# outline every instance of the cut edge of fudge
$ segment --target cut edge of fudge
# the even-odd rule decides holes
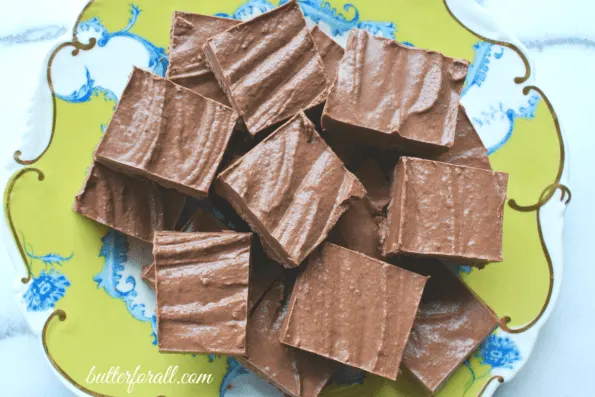
[[[273,259],[287,268],[294,268],[299,266],[315,248],[323,242],[331,231],[332,227],[322,234],[313,248],[301,260],[292,257],[278,241],[271,234],[258,218],[254,214],[244,200],[225,180],[226,175],[233,171],[243,158],[240,158],[217,176],[215,183],[215,189],[216,193],[226,200],[241,217],[261,239],[265,251]],[[290,119],[261,142],[261,144],[273,139],[278,133],[282,133],[284,128],[292,123],[295,119],[299,118],[307,126],[311,127],[311,133],[317,135],[320,139],[329,149],[335,159],[341,163],[346,173],[352,175],[357,184],[353,189],[354,193],[336,207],[343,207],[338,212],[334,220],[333,227],[339,219],[349,208],[354,200],[363,199],[366,194],[365,188],[361,184],[355,175],[351,173],[323,139],[318,134],[313,123],[308,118],[302,110],[295,116]],[[260,143],[250,150],[246,155],[259,149]]]
[[[288,120],[294,117],[298,112],[283,118],[276,120],[269,121],[254,131],[249,127],[246,118],[246,113],[240,109],[230,89],[231,82],[222,67],[211,45],[214,38],[220,36],[216,35],[208,40],[203,47],[203,51],[205,55],[207,63],[218,81],[220,87],[226,95],[232,107],[239,116],[240,123],[252,137],[269,133],[274,129],[282,125]],[[306,40],[309,40],[313,53],[319,65],[322,76],[325,81],[325,89],[308,103],[301,107],[300,111],[305,111],[322,104],[325,102],[329,92],[331,82],[326,70],[325,64],[316,46],[315,41],[309,28],[302,10],[297,0],[290,0],[286,3],[278,6],[249,20],[243,22],[228,29],[220,34],[228,33],[241,28],[244,24],[251,23],[255,23],[263,19],[269,18],[271,13],[278,13],[285,9],[296,8],[300,13],[304,22],[304,28],[306,32]]]
[[[395,380],[400,372],[403,357],[414,321],[418,310],[424,288],[427,281],[428,277],[419,274],[366,255],[332,243],[327,242],[316,248],[317,255],[310,255],[310,261],[314,259],[322,261],[322,250],[327,248],[345,250],[358,257],[363,258],[379,266],[388,266],[388,270],[393,268],[411,275],[411,282],[415,279],[419,280],[420,284],[420,290],[417,299],[411,304],[415,305],[415,311],[410,320],[411,324],[405,327],[407,330],[403,335],[403,343],[401,347],[401,354],[398,358],[398,365],[395,366],[395,372],[389,375],[379,370],[371,370],[360,367],[353,363],[348,364],[330,355],[324,354],[313,349],[305,347],[298,341],[297,346],[288,341],[288,332],[297,301],[299,301],[299,297],[296,292],[300,287],[311,264],[309,262],[306,268],[301,272],[296,281],[287,306],[287,313],[282,325],[280,335],[280,341],[287,345],[334,361],[344,365],[348,365],[362,370],[388,379]]]
[[[146,265],[143,266],[141,271],[140,278],[144,281],[154,290],[155,290],[156,286],[156,267],[154,261],[153,263]]]
[[[423,252],[411,251],[402,247],[402,239],[403,237],[401,225],[403,221],[404,212],[404,206],[407,190],[407,180],[406,169],[407,163],[421,161],[441,164],[444,166],[454,168],[472,169],[494,176],[494,182],[498,185],[499,189],[504,191],[501,207],[501,219],[504,215],[504,206],[506,199],[506,193],[509,175],[507,173],[457,164],[446,163],[434,160],[424,159],[414,157],[402,156],[399,160],[399,162],[393,173],[391,193],[391,199],[388,206],[387,213],[381,228],[381,238],[382,256],[389,257],[396,255],[407,255],[423,257],[432,257],[450,262],[456,261],[473,266],[482,266],[491,262],[503,262],[503,248],[502,246],[498,257],[493,257],[488,255],[476,256],[451,255],[438,252]],[[388,241],[389,234],[391,233],[389,229],[399,231],[397,240],[392,243]],[[393,214],[396,218],[398,227],[394,228]],[[503,218],[500,223],[503,227]],[[405,181],[400,184],[399,181]]]
[[[323,130],[341,135],[346,139],[360,141],[379,147],[391,147],[418,154],[422,153],[438,155],[446,151],[453,146],[455,135],[454,129],[443,144],[425,140],[408,138],[402,135],[400,128],[380,131],[353,120],[344,120],[338,114],[329,115],[328,101],[323,111],[321,123]],[[404,45],[393,39],[373,35],[362,29],[355,28],[350,32],[345,50],[346,54],[361,31],[368,38],[385,42],[406,51],[414,51],[440,55],[443,59],[447,59],[465,68],[465,74],[455,81],[464,80],[469,62],[463,59],[450,57],[438,51]],[[339,81],[340,73],[338,72],[329,89],[329,98]],[[346,58],[339,63],[339,72],[342,65]],[[349,129],[349,134],[343,131]]]
[[[252,233],[230,232],[177,232],[163,231],[155,233],[153,250],[155,270],[155,276],[156,286],[155,290],[157,303],[156,314],[158,335],[158,346],[159,352],[167,354],[176,353],[211,354],[240,355],[245,355],[247,350],[247,345],[246,341],[248,321],[250,314],[248,306],[250,290],[251,264],[252,257],[251,252],[252,240],[253,236]],[[169,236],[174,235],[186,236],[191,235],[201,235],[206,238],[211,237],[222,237],[228,239],[237,240],[230,243],[242,244],[245,243],[248,248],[248,267],[246,285],[246,304],[243,310],[243,314],[245,325],[243,331],[243,349],[218,349],[214,348],[196,349],[192,348],[184,349],[177,347],[164,347],[161,329],[161,312],[159,302],[159,297],[161,292],[159,286],[162,281],[159,276],[159,267],[182,266],[186,264],[180,264],[160,266],[157,258],[156,251],[158,248],[158,239]],[[190,320],[176,320],[170,319],[169,321],[188,323],[197,323]],[[195,266],[198,264],[191,264]]]
[[[208,189],[204,192],[170,179],[156,173],[152,173],[140,167],[136,164],[118,161],[111,158],[101,153],[105,140],[106,134],[109,133],[111,124],[116,118],[115,116],[123,102],[121,99],[117,105],[111,120],[101,141],[97,147],[94,154],[94,160],[114,170],[128,175],[132,177],[140,177],[148,179],[168,189],[176,190],[181,193],[192,197],[205,198],[208,196]],[[133,70],[128,77],[128,81],[121,97],[122,98],[130,88],[130,83],[135,73],[141,73],[144,78],[151,78],[156,81],[160,81],[172,85],[175,89],[189,94],[207,102],[218,108],[231,112],[231,116],[234,121],[233,124],[237,124],[238,116],[234,109],[204,96],[172,81],[154,74],[137,66],[133,66]],[[225,146],[218,156],[218,164],[223,159],[223,155],[225,151]],[[211,187],[216,177],[216,168],[210,183]],[[233,128],[228,134],[226,146],[230,139],[233,132]]]
[[[170,40],[168,46],[168,54],[171,54],[174,47],[174,40],[175,36],[174,34],[176,25],[175,24],[176,19],[179,18],[186,20],[190,17],[198,16],[208,18],[214,20],[218,20],[223,21],[227,23],[234,23],[238,24],[243,22],[232,19],[223,17],[215,15],[210,15],[180,10],[174,10],[172,13],[171,25],[169,34]],[[172,77],[170,75],[171,70],[167,67],[165,78],[175,82],[174,80],[184,78],[180,76]],[[222,104],[225,106],[229,107],[229,105]]]

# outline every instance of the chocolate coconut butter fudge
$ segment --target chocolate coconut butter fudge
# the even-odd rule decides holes
[[[90,168],[83,188],[75,198],[73,210],[88,218],[105,225],[125,234],[147,242],[152,242],[155,231],[168,230],[174,230],[187,198],[176,191],[163,188],[152,182],[133,178],[116,172],[98,163],[94,163]]]
[[[402,363],[431,393],[435,393],[455,370],[462,364],[491,332],[497,327],[499,320],[490,308],[479,298],[445,265],[434,259],[402,258],[399,264],[410,270],[429,276],[405,351]]]
[[[169,64],[166,77],[176,83],[192,90],[208,98],[227,106],[231,106],[226,95],[219,85],[215,76],[208,65],[202,48],[208,39],[240,23],[239,21],[205,15],[177,11],[173,13],[169,55]]]
[[[397,377],[401,360],[426,282],[426,277],[333,244],[325,243],[311,255],[306,268],[299,276],[294,287],[281,331],[281,342],[393,380]]]
[[[271,287],[250,317],[249,322],[247,341],[247,357],[240,360],[244,365],[260,376],[269,381],[283,392],[294,397],[317,397],[328,382],[336,367],[336,363],[328,359],[282,344],[279,339],[282,324],[287,312],[286,307],[283,303],[287,289],[287,281],[279,280]]]
[[[264,248],[271,258],[289,268],[299,266],[311,251],[324,240],[341,215],[348,209],[352,201],[365,197],[365,190],[357,178],[344,168],[343,164],[316,132],[314,126],[301,112],[218,176],[215,188],[218,194],[227,200],[261,238]]]
[[[383,248],[383,255],[407,254],[431,256],[461,263],[478,264],[502,261],[502,235],[504,204],[509,175],[488,170],[408,157],[401,157],[394,173],[391,203],[388,208],[388,216],[383,226],[384,243]]]
[[[190,196],[205,197],[207,194],[237,120],[237,115],[233,110],[194,92],[143,70],[135,68],[123,93],[113,117],[96,152],[96,160],[116,170],[151,179],[167,188],[172,188]]]
[[[420,156],[444,152],[453,145],[460,95],[467,72],[468,61],[449,58],[437,52],[404,46],[393,40],[377,37],[363,30],[354,29],[349,36],[344,56],[326,102],[322,120],[322,127],[329,132],[381,147],[395,147]]]
[[[290,397],[316,397],[349,367],[395,381],[403,369],[414,378],[420,394],[435,395],[500,322],[490,307],[451,270],[451,263],[481,267],[502,260],[506,253],[502,238],[508,175],[492,168],[487,150],[460,100],[469,62],[428,49],[414,48],[355,28],[349,33],[345,50],[319,26],[309,27],[301,9],[306,3],[290,0],[250,20],[241,21],[181,11],[173,12],[166,79],[135,67],[98,149],[83,186],[75,199],[74,211],[101,224],[153,244],[153,263],[142,268],[140,277],[155,290],[158,344],[161,353],[231,354],[235,369],[252,372]],[[373,395],[369,385],[348,391]],[[250,387],[259,388],[250,375]]]
[[[322,103],[325,99],[329,83],[324,64],[317,50],[313,39],[297,1],[291,0],[286,4],[229,29],[224,32],[209,39],[204,47],[208,62],[233,107],[242,118],[250,134],[255,135],[269,127],[285,121],[305,109]]]
[[[311,33],[317,49],[324,63],[329,82],[333,82],[338,71],[339,65],[344,55],[344,49],[339,44],[320,29],[318,24],[311,29]]]
[[[244,355],[246,351],[246,326],[248,314],[248,294],[249,286],[251,234],[230,232],[218,233],[156,232],[153,250],[156,269],[156,289],[159,350],[163,352],[185,352]]]

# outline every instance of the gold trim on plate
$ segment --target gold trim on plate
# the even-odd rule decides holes
[[[542,317],[550,303],[553,290],[554,278],[553,266],[550,255],[544,240],[540,219],[540,213],[541,207],[547,203],[552,197],[558,188],[562,191],[561,201],[566,205],[570,202],[572,194],[568,187],[560,183],[563,171],[565,159],[565,148],[558,117],[549,99],[539,87],[531,85],[523,87],[522,94],[527,95],[531,90],[535,90],[545,102],[553,118],[559,142],[560,152],[558,171],[553,183],[544,188],[537,203],[525,206],[518,204],[515,199],[510,199],[508,203],[510,207],[517,211],[524,212],[536,211],[536,219],[541,246],[548,265],[549,277],[549,281],[548,292],[544,303],[538,315],[530,322],[521,328],[515,329],[509,327],[508,325],[512,320],[510,316],[506,315],[500,319],[500,326],[504,331],[515,334],[525,332],[536,324]],[[478,34],[467,28],[452,12],[448,6],[446,0],[443,0],[443,4],[453,19],[461,26],[475,36],[487,42],[509,48],[516,52],[522,60],[525,66],[526,72],[525,76],[514,78],[515,83],[521,84],[527,81],[531,75],[530,64],[524,55],[517,47],[512,44],[489,39]],[[504,378],[500,375],[491,377],[477,396],[481,397],[492,380],[497,379],[500,383],[504,383]]]
[[[76,30],[84,14],[87,10],[94,2],[94,0],[90,0],[78,16],[73,29],[72,41],[62,43],[55,48],[52,52],[49,59],[46,74],[47,72],[47,81],[50,89],[52,100],[52,124],[50,138],[48,143],[44,150],[36,158],[29,160],[21,159],[22,154],[21,150],[17,150],[14,154],[13,157],[16,162],[21,165],[31,165],[39,161],[48,150],[53,140],[56,126],[56,99],[51,74],[51,67],[54,59],[58,52],[64,48],[70,46],[74,47],[71,55],[75,56],[79,54],[80,50],[87,51],[93,48],[96,44],[96,38],[91,38],[88,44],[81,43],[78,38]]]
[[[470,29],[463,24],[453,13],[450,9],[447,3],[447,0],[443,0],[443,4],[450,15],[458,24],[473,35],[484,41],[494,44],[506,47],[516,52],[521,59],[524,64],[525,70],[525,75],[513,78],[516,84],[521,84],[527,82],[531,74],[531,70],[529,62],[523,53],[513,44],[501,41],[495,40],[490,39],[480,35]]]
[[[535,324],[543,314],[549,303],[551,297],[553,282],[553,269],[550,256],[544,241],[539,218],[540,209],[553,195],[556,189],[562,189],[562,202],[567,196],[566,203],[570,202],[571,192],[567,187],[560,184],[564,161],[564,145],[558,119],[549,100],[537,86],[527,86],[522,90],[525,95],[532,89],[536,90],[545,101],[553,117],[559,138],[561,158],[558,173],[555,182],[544,189],[537,203],[529,206],[518,205],[514,199],[509,200],[509,205],[516,210],[526,212],[536,210],[538,228],[541,244],[549,266],[550,276],[550,285],[545,304],[536,319],[522,328],[513,330],[507,327],[511,320],[509,316],[504,316],[500,322],[501,328],[512,333],[524,332]],[[95,0],[90,0],[80,13],[74,25],[72,41],[60,44],[51,54],[47,67],[47,80],[51,91],[53,111],[52,118],[52,128],[49,143],[40,155],[30,160],[21,159],[22,154],[21,150],[14,152],[14,158],[17,163],[24,165],[29,165],[39,161],[48,150],[53,140],[56,126],[56,98],[51,77],[51,68],[53,60],[59,51],[68,46],[74,47],[71,55],[76,56],[81,50],[86,51],[91,50],[96,44],[96,40],[92,37],[87,45],[78,40],[76,29],[82,20],[85,13],[93,4]],[[57,317],[62,323],[67,317],[65,311],[60,309],[54,311],[48,318],[43,328],[42,341],[45,353],[55,370],[77,389],[90,395],[98,397],[113,397],[92,391],[79,384],[62,369],[53,358],[48,348],[47,339],[47,331],[52,320]],[[10,213],[10,195],[17,179],[25,173],[32,171],[37,173],[40,181],[44,180],[44,175],[42,171],[36,168],[25,168],[16,173],[8,187],[5,210],[13,236],[22,257],[27,267],[28,277],[22,279],[23,283],[30,281],[32,276],[31,269],[21,243],[15,230]],[[492,40],[477,34],[469,29],[456,18],[448,6],[446,0],[442,0],[445,8],[450,15],[459,25],[472,34],[482,40],[511,49],[518,54],[525,66],[525,75],[513,78],[516,84],[521,84],[527,81],[531,74],[530,64],[523,53],[514,44]],[[493,380],[503,383],[505,378],[498,375],[490,378],[479,392],[478,397],[482,395]]]
[[[49,316],[44,325],[42,333],[42,342],[45,353],[55,370],[61,375],[75,387],[79,390],[92,396],[97,397],[115,397],[108,395],[98,393],[86,388],[78,383],[71,377],[60,367],[52,356],[49,350],[47,342],[47,331],[52,320],[57,317],[61,322],[65,321],[67,317],[65,310],[57,309]]]
[[[492,377],[487,381],[479,392],[477,396],[477,397],[481,397],[487,389],[487,388],[489,385],[493,380],[497,380],[500,383],[504,383],[504,379],[502,376],[498,375]]]
[[[18,236],[11,213],[11,196],[17,181],[22,176],[27,173],[32,172],[36,173],[39,181],[43,181],[45,177],[44,173],[40,170],[36,168],[23,168],[15,173],[7,186],[5,193],[5,216],[9,225],[13,238],[17,245],[18,249],[27,271],[27,276],[22,278],[21,282],[26,285],[32,278],[32,273],[31,262],[28,260],[22,244]]]

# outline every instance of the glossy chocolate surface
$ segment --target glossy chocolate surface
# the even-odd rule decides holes
[[[159,351],[165,352],[183,352],[241,355],[246,354],[246,330],[248,311],[248,304],[251,234],[227,232],[215,233],[156,232],[154,242],[153,251],[156,268],[156,284]]]
[[[283,5],[236,26],[208,40],[204,48],[210,66],[233,107],[241,116],[250,134],[254,135],[292,117],[302,110],[322,103],[325,99],[329,83],[323,61],[317,51],[310,32],[298,3],[292,0]]]
[[[176,83],[192,90],[208,98],[227,106],[231,106],[226,95],[220,87],[216,78],[209,68],[202,48],[208,39],[240,23],[235,20],[179,11],[173,13],[169,52],[169,63],[166,77]]]
[[[467,264],[484,264],[488,262],[502,261],[502,237],[503,217],[508,178],[507,174],[481,169],[407,157],[401,157],[394,173],[391,203],[388,209],[388,217],[383,227],[384,240],[383,255],[406,254],[436,257]]]
[[[88,171],[87,179],[82,189],[76,197],[73,209],[80,214],[123,233],[147,242],[152,242],[154,231],[163,230],[174,230],[187,198],[175,191],[163,188],[152,182],[134,178],[115,172],[100,164],[94,163]]]
[[[426,282],[426,277],[326,242],[312,254],[306,268],[298,277],[289,302],[288,311],[281,330],[281,342],[393,380],[398,376],[401,360]]]
[[[237,114],[229,108],[199,95],[192,91],[143,70],[135,68],[126,87],[111,121],[96,152],[96,160],[117,170],[151,179],[165,187],[172,188],[190,196],[201,197],[206,196],[237,120]]]
[[[318,51],[323,60],[327,75],[331,84],[333,83],[337,74],[340,63],[344,55],[344,49],[332,38],[322,31],[318,25],[316,25],[311,29],[311,33]]]
[[[403,364],[430,392],[435,393],[448,378],[473,352],[496,327],[500,321],[489,307],[480,299],[444,264],[436,260],[421,260],[413,258],[403,258],[400,262],[411,270],[430,277],[423,294],[422,299],[403,358]]]
[[[322,125],[324,130],[357,140],[363,143],[382,147],[394,147],[418,155],[443,152],[453,145],[460,95],[467,72],[468,62],[446,57],[440,53],[402,45],[395,41],[371,35],[367,31],[356,29],[350,33],[343,60],[340,65],[338,76],[330,91],[323,114]]]
[[[353,201],[364,197],[365,189],[354,175],[347,171],[342,163],[316,132],[314,126],[301,112],[276,131],[219,176],[215,185],[217,194],[225,198],[260,237],[267,253],[271,258],[287,267],[297,267],[315,247],[324,240],[341,215],[348,209]]]
[[[464,108],[460,106],[458,115],[454,143],[452,147],[446,152],[441,155],[434,158],[433,160],[454,164],[480,168],[488,170],[492,170],[486,149],[481,139],[472,124]]]
[[[283,282],[278,281],[270,289],[259,304],[249,319],[247,342],[248,346],[247,357],[241,360],[244,365],[276,386],[283,392],[294,397],[317,397],[329,380],[336,365],[333,361],[312,354],[283,344],[279,340],[281,326],[286,314],[286,309],[283,305],[284,296],[286,288]]]

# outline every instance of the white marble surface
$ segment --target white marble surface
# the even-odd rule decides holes
[[[566,212],[564,281],[558,303],[549,322],[543,329],[530,361],[516,378],[499,389],[497,396],[516,397],[535,396],[570,397],[589,395],[590,361],[595,355],[595,346],[591,337],[594,326],[595,289],[592,285],[595,269],[591,262],[595,254],[595,209],[592,204],[595,196],[595,179],[592,174],[595,142],[591,119],[595,106],[595,76],[592,72],[595,68],[595,3],[591,0],[476,0],[497,16],[528,48],[535,60],[537,85],[543,89],[553,103],[568,139],[567,146],[570,167],[569,184],[574,196]],[[44,69],[43,60],[51,47],[69,34],[73,23],[85,0],[0,0],[0,85],[4,91],[0,98],[0,116],[3,127],[0,131],[0,163],[5,164],[10,160],[20,133],[25,129],[29,114],[30,95]],[[53,377],[42,358],[41,345],[28,333],[25,323],[17,309],[11,291],[16,274],[4,252],[0,250],[0,395],[15,396],[45,396],[58,397],[71,395]]]

